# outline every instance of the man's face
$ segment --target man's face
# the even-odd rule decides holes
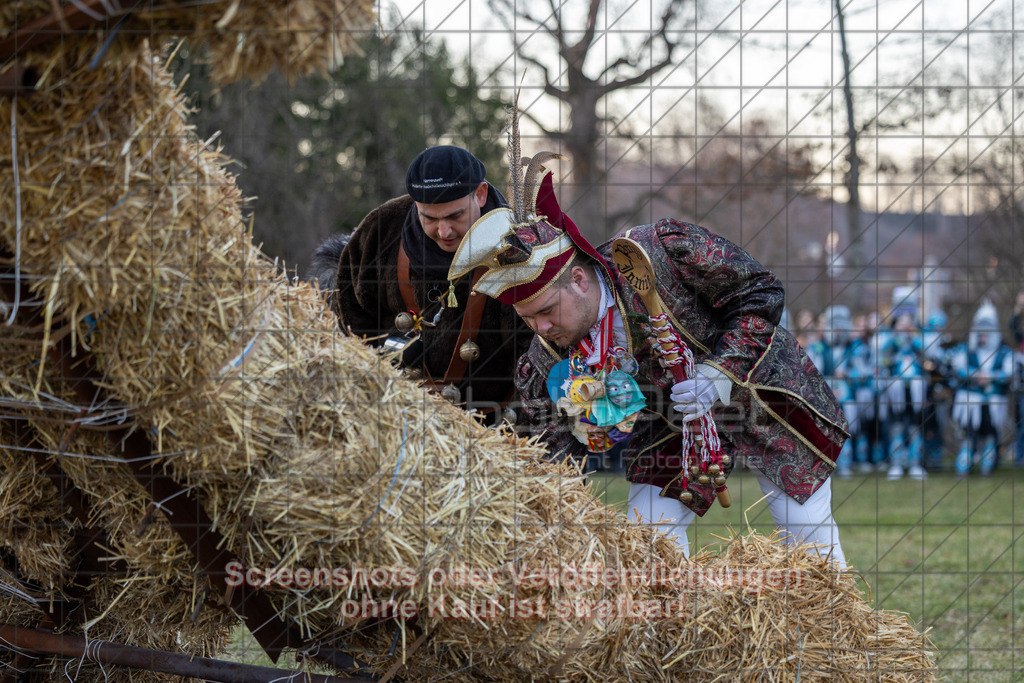
[[[475,191],[462,198],[445,203],[431,204],[416,202],[417,212],[425,234],[446,252],[454,253],[458,248],[464,236],[471,226],[480,218],[482,207],[487,203],[487,182],[480,184]]]
[[[600,303],[600,289],[596,282],[592,282],[581,268],[573,267],[573,282],[563,286],[553,286],[531,301],[514,305],[515,310],[534,332],[562,348],[571,348],[586,336],[591,327],[597,322],[597,309]]]

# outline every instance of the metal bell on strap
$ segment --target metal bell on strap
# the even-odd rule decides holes
[[[447,384],[441,389],[440,394],[443,398],[454,404],[459,402],[461,398],[461,393],[457,386]]]
[[[395,325],[398,330],[402,332],[407,332],[413,328],[415,324],[414,316],[409,311],[402,311],[395,316]]]
[[[480,348],[476,343],[471,340],[467,340],[459,347],[459,355],[462,360],[466,362],[471,362],[477,360],[480,356]]]

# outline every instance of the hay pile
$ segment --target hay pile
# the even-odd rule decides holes
[[[32,297],[1,302],[13,343],[0,349],[0,395],[5,397],[0,442],[0,565],[57,599],[76,570],[72,537],[86,524],[106,531],[105,552],[128,566],[128,575],[92,577],[69,632],[204,656],[222,652],[234,620],[160,512],[146,525],[151,502],[108,441],[104,428],[129,423],[149,437],[158,462],[196,492],[227,546],[258,579],[277,572],[265,590],[277,610],[311,639],[347,650],[381,673],[391,671],[407,678],[621,680],[824,677],[854,680],[883,671],[890,680],[929,678],[933,670],[925,639],[899,614],[870,610],[852,582],[820,560],[756,537],[737,539],[724,556],[698,558],[691,574],[658,583],[623,578],[622,570],[667,571],[686,566],[674,546],[601,505],[573,472],[540,462],[541,448],[479,425],[462,412],[403,379],[363,344],[339,334],[317,291],[286,281],[252,244],[237,189],[220,153],[201,144],[187,126],[187,109],[158,58],[142,44],[89,69],[94,46],[69,42],[48,59],[56,78],[30,99],[0,102],[0,130],[16,130],[12,144],[0,148],[0,238]],[[75,341],[101,376],[109,401],[81,406],[53,352],[57,339]],[[60,504],[43,467],[54,461],[86,496],[91,514],[85,523]],[[0,596],[0,621],[35,627],[40,613],[8,588]],[[37,440],[31,448],[13,435],[12,418],[27,418]],[[301,575],[326,568],[335,584],[307,586]],[[753,590],[782,569],[800,580]],[[73,662],[80,680],[111,674]],[[372,610],[407,609],[402,619],[376,619]],[[671,619],[651,613],[655,608],[677,612]],[[741,574],[714,573],[727,565]]]
[[[209,64],[211,81],[222,85],[243,79],[259,82],[275,69],[290,78],[330,69],[344,57],[359,50],[358,41],[374,28],[374,0],[204,0],[200,3],[144,2],[101,3],[91,8],[92,13],[108,17],[97,26],[110,29],[122,21],[110,46],[112,57],[134,51],[143,40],[158,46],[173,38],[185,36],[203,52]],[[0,38],[51,14],[58,3],[54,0],[14,0],[0,5]],[[35,66],[44,77],[43,86],[65,76],[66,72],[52,68],[63,64],[62,47],[27,51],[17,57],[21,66]],[[98,33],[91,28],[80,31],[77,42],[87,43],[92,55],[100,51],[102,42],[110,33]],[[106,7],[135,7],[131,12],[117,12],[107,15]],[[59,4],[73,10],[65,0]],[[66,45],[70,37],[66,35],[61,41]]]

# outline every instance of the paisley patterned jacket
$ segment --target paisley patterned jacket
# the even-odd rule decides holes
[[[742,457],[801,504],[832,474],[837,456],[849,434],[841,407],[819,371],[791,333],[779,325],[785,294],[778,278],[738,246],[696,225],[665,219],[657,224],[632,228],[624,234],[643,246],[654,266],[657,291],[676,331],[692,350],[695,362],[715,366],[733,381],[730,405],[716,404],[713,414],[725,452],[733,458]],[[652,331],[643,301],[612,267],[612,285],[627,331],[631,353],[640,364],[636,378],[647,400],[626,451],[627,480],[662,487],[662,495],[678,498],[684,489],[694,493],[688,506],[701,516],[716,498],[713,487],[690,482],[688,489],[681,488],[678,427],[680,414],[672,412],[669,395],[674,379],[652,350]],[[568,353],[535,336],[530,349],[518,362],[516,378],[520,431],[545,441],[553,458],[585,458],[585,447],[572,436],[570,420],[558,414],[548,397],[545,381],[551,368]],[[610,241],[596,249],[612,264]]]

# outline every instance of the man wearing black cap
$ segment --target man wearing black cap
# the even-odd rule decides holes
[[[407,195],[390,200],[366,215],[349,237],[334,237],[321,244],[314,259],[314,276],[329,294],[331,305],[344,328],[374,344],[401,351],[401,363],[411,378],[420,379],[453,402],[486,415],[490,423],[512,416],[502,412],[514,393],[512,377],[517,357],[528,347],[532,335],[512,309],[484,296],[469,296],[472,274],[452,283],[446,278],[454,254],[471,225],[485,213],[506,205],[504,197],[485,180],[486,166],[470,152],[456,146],[435,146],[422,151],[410,164],[406,178]]]

